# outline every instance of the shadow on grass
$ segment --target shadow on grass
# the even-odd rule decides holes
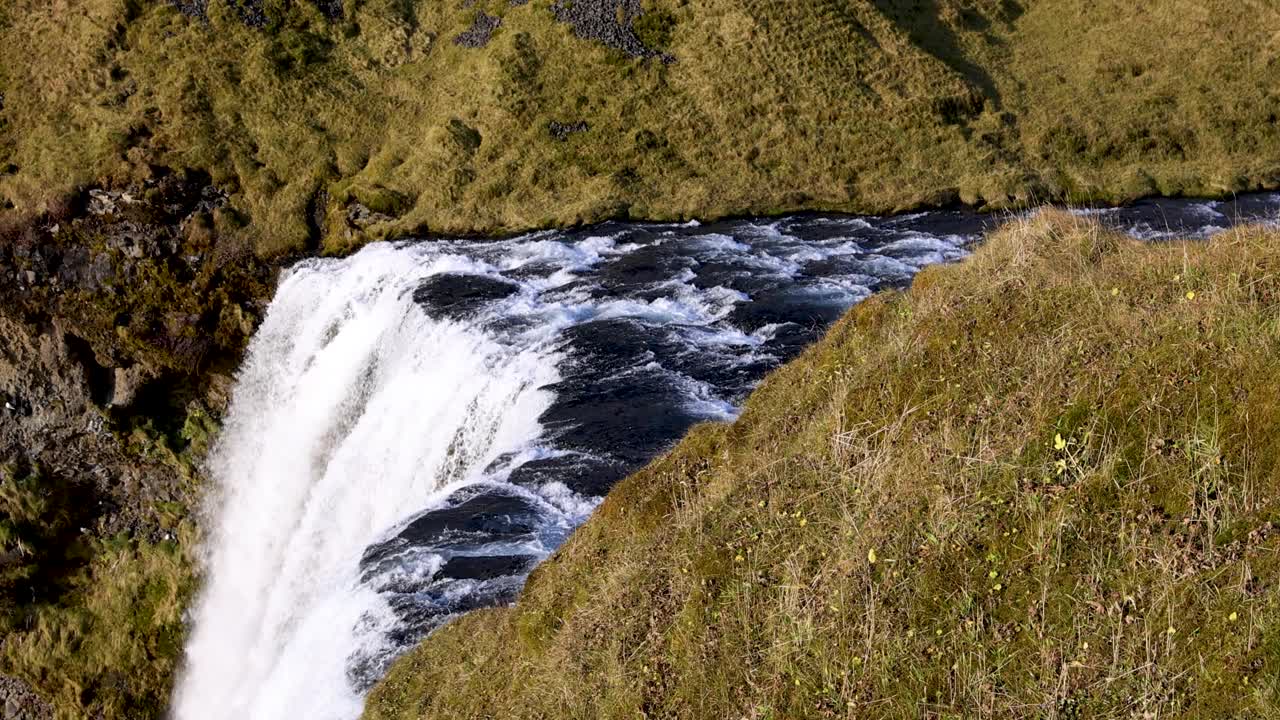
[[[966,58],[964,49],[954,28],[942,19],[942,10],[938,0],[873,0],[875,6],[902,31],[906,32],[915,44],[945,64],[971,84],[978,88],[997,108],[1001,107],[1001,98],[991,75],[979,65]],[[967,29],[986,34],[992,23],[991,15],[1003,22],[1012,22],[1025,11],[1019,0],[1001,0],[989,3],[993,7],[985,13],[966,1],[958,13],[959,21]]]

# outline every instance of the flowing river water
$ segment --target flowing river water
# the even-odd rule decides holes
[[[459,611],[513,601],[529,571],[584,521],[612,484],[673,444],[696,421],[733,419],[740,402],[766,372],[793,357],[853,304],[880,289],[905,286],[924,265],[960,260],[998,219],[963,211],[937,211],[890,218],[813,215],[700,224],[610,224],[485,242],[443,240],[374,244],[345,259],[304,260],[287,271],[239,373],[223,432],[208,462],[216,484],[210,504],[204,574],[174,708],[177,720],[352,720],[360,715],[364,694],[395,656]],[[1160,199],[1121,209],[1083,211],[1143,239],[1207,235],[1239,222],[1280,220],[1280,194],[1219,202]]]

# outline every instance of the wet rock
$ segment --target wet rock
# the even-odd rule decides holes
[[[471,26],[464,32],[456,36],[453,40],[455,44],[463,47],[474,48],[484,47],[490,40],[494,31],[501,25],[501,18],[489,15],[481,11],[476,13]]]
[[[394,539],[369,547],[360,563],[363,568],[409,547],[446,549],[481,545],[495,541],[509,542],[532,539],[540,526],[541,511],[532,500],[499,485],[475,485],[461,489],[450,498],[444,507],[426,512],[408,524]]]
[[[442,316],[454,319],[461,319],[473,316],[485,304],[508,297],[520,290],[518,285],[501,279],[480,275],[448,273],[434,276],[426,280],[414,291],[413,300],[434,316]]]
[[[632,470],[681,437],[700,417],[688,407],[686,391],[674,384],[664,362],[674,367],[681,349],[653,328],[628,318],[592,321],[565,330],[563,336],[568,357],[562,368],[562,380],[548,387],[556,393],[554,402],[540,419],[557,446],[594,457],[608,458]],[[606,382],[598,381],[601,376],[611,378]]]
[[[396,537],[367,549],[360,563],[363,581],[378,591],[399,619],[386,638],[391,647],[368,654],[358,652],[349,660],[348,675],[357,687],[366,688],[382,676],[396,649],[410,647],[455,614],[514,601],[525,577],[542,556],[517,549],[528,547],[545,521],[537,502],[508,486],[481,484],[461,489],[448,499],[443,507],[427,512],[410,522]],[[433,572],[431,558],[444,558]]]
[[[565,456],[535,459],[524,463],[512,471],[508,479],[513,484],[532,489],[554,482],[562,483],[572,491],[583,497],[598,497],[606,495],[613,486],[635,468],[635,464],[628,464],[613,460],[575,454]]]
[[[743,303],[734,307],[729,317],[729,323],[748,332],[753,332],[767,325],[791,324],[801,328],[813,328],[815,333],[829,326],[843,314],[848,304],[848,298],[841,292],[835,291],[826,301],[815,293],[801,293],[786,289],[760,292],[751,303]]]
[[[450,558],[438,573],[438,577],[459,580],[489,580],[501,577],[520,575],[529,571],[538,560],[538,556],[530,555],[484,555],[478,556],[458,555]]]

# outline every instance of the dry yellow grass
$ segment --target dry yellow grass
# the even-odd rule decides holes
[[[158,165],[209,172],[249,220],[265,256],[323,243],[329,251],[405,232],[501,232],[615,217],[680,218],[807,208],[879,212],[959,199],[1000,207],[1052,199],[1117,201],[1148,194],[1218,194],[1280,184],[1277,72],[1280,10],[1268,2],[1176,0],[1139,4],[1118,0],[804,0],[799,2],[646,0],[642,34],[671,53],[675,63],[633,59],[575,35],[552,17],[550,1],[453,3],[371,1],[351,4],[344,19],[330,24],[308,3],[267,3],[273,21],[264,31],[244,27],[223,0],[212,0],[208,25],[186,19],[166,4],[120,0],[16,0],[0,10],[0,206],[33,213],[79,185],[138,180]],[[503,20],[484,48],[461,47],[451,42],[481,9]],[[389,216],[364,228],[351,228],[346,211],[353,200],[375,207]],[[552,122],[590,124],[561,142],[548,129]]]
[[[1280,239],[1274,231],[1240,230],[1208,241],[1143,245],[1065,214],[1050,212],[1003,229],[961,266],[927,269],[907,294],[880,294],[855,309],[819,344],[763,382],[737,424],[700,426],[672,452],[617,487],[592,519],[534,574],[517,606],[472,614],[446,627],[398,662],[367,702],[366,718],[569,718],[1266,717],[1273,714],[1280,677],[1277,541],[1280,399],[1273,368],[1280,341]]]

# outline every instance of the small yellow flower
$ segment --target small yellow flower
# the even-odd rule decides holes
[[[1067,443],[1065,439],[1059,434],[1055,434],[1054,444],[1055,450],[1061,451],[1065,449]]]
[[[995,579],[998,575],[998,571],[994,570],[992,570],[988,573],[988,577],[991,579]]]
[[[1166,631],[1167,635],[1171,636],[1175,635],[1177,631],[1174,627],[1170,626],[1171,627],[1168,627]]]
[[[804,528],[807,524],[807,519],[803,518],[802,517],[799,521],[799,526]]]
[[[1186,298],[1188,301],[1192,300],[1196,297],[1196,293],[1193,291],[1188,291],[1186,294]]]
[[[744,556],[741,554],[739,554],[735,556],[735,562],[740,563],[744,561]]]
[[[1238,617],[1238,613],[1233,611],[1229,614],[1228,619],[1231,623],[1237,621]]]
[[[867,558],[869,563],[873,565],[877,563],[877,554],[874,548],[868,551]]]
[[[1111,295],[1114,296],[1118,296],[1120,292],[1119,288],[1114,286],[1111,290]]]

